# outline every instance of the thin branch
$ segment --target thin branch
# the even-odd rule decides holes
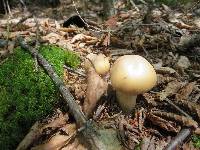
[[[139,12],[140,11],[138,7],[137,7],[133,1],[134,0],[129,0],[130,3],[137,12]]]
[[[176,105],[170,100],[167,98],[164,100],[166,101],[177,110],[182,114],[187,117],[189,118],[193,118],[185,112]]]
[[[174,139],[173,138],[167,146],[166,146],[164,150],[174,150],[176,149],[184,143],[189,136],[191,136],[192,132],[192,129],[190,128],[183,128],[177,135]]]
[[[62,67],[66,69],[69,71],[77,74],[81,76],[86,77],[86,74],[80,70],[76,69],[73,69],[65,65]]]
[[[72,0],[73,4],[78,16],[79,16],[81,20],[85,23],[88,28],[89,26],[87,22],[85,22],[85,20],[81,17],[80,13],[79,13],[75,3],[74,0]]]

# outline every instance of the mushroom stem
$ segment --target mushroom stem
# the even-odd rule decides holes
[[[128,113],[129,113],[134,110],[136,103],[136,101],[137,95],[132,94],[128,93],[120,92],[121,91],[116,91],[117,100],[119,104],[123,111],[123,112]]]

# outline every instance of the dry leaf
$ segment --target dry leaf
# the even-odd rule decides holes
[[[162,92],[158,93],[158,96],[161,101],[165,99],[169,96],[171,96],[177,93],[177,91],[181,88],[183,83],[181,82],[179,82],[175,80],[176,81],[169,82],[168,84]]]
[[[84,42],[88,41],[86,42],[96,40],[98,39],[95,37],[85,35],[81,33],[82,34],[78,34],[72,38],[71,42],[72,44],[78,41]]]
[[[106,21],[105,20],[105,25],[110,29],[114,29],[117,25],[117,20],[118,20],[116,16],[114,16],[110,18]]]
[[[63,115],[61,111],[59,110],[57,110],[54,115],[50,118],[47,118],[44,122],[44,123],[37,122],[31,127],[30,131],[20,143],[17,148],[17,150],[21,150],[28,149],[29,146],[33,144],[33,142],[37,141],[42,135],[46,129],[52,129],[54,130],[61,127],[65,125],[68,119],[68,117],[67,115]]]
[[[176,26],[181,29],[186,29],[191,30],[195,28],[194,26],[188,25],[181,21],[177,23],[176,22]]]
[[[179,127],[178,129],[174,123],[164,119],[151,113],[150,112],[147,116],[147,119],[151,121],[152,123],[153,124],[162,128],[163,129],[168,131],[177,133],[180,129]]]
[[[168,143],[167,142],[163,140],[159,140],[155,139],[154,135],[153,137],[144,137],[141,143],[141,147],[140,145],[141,150],[163,150],[164,148]]]
[[[107,89],[108,84],[96,73],[95,69],[94,69],[89,61],[90,60],[86,60],[86,64],[85,66],[87,74],[87,86],[86,97],[83,105],[83,109],[86,115],[86,116],[90,116],[100,98],[104,93]]]
[[[32,148],[31,150],[64,150],[64,149],[68,150],[72,150],[76,149],[80,150],[84,150],[88,149],[84,147],[80,142],[78,138],[72,139],[70,142],[70,138],[76,136],[76,125],[74,124],[67,124],[61,129],[67,132],[67,134],[61,134],[60,131],[59,131],[51,137],[51,138],[44,142],[44,144],[39,145]]]
[[[192,119],[190,118],[184,117],[186,116],[177,115],[173,113],[162,112],[158,111],[153,111],[152,114],[157,116],[160,117],[165,118],[169,120],[174,121],[177,123],[181,124],[183,126],[189,127],[193,127],[194,129],[198,128],[198,123]]]
[[[157,74],[157,85],[168,83],[172,81],[176,80],[176,78],[165,75],[159,74]]]
[[[58,34],[54,33],[50,33],[47,35],[42,37],[42,40],[47,41],[51,44],[54,44],[61,40],[63,37]]]
[[[131,42],[129,43],[130,42],[125,42],[116,37],[112,36],[110,38],[110,43],[113,47],[122,48],[127,48],[131,46]]]
[[[185,109],[189,110],[190,114],[193,116],[194,116],[195,119],[199,122],[200,122],[200,105],[194,102],[183,100],[177,99],[179,100],[174,101],[175,104],[182,107],[187,108]]]
[[[176,95],[176,100],[184,100],[188,99],[189,95],[191,94],[193,90],[196,86],[196,82],[192,82],[190,83],[189,83],[182,88],[180,89]]]

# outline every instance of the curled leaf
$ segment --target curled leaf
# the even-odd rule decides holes
[[[85,63],[87,75],[87,84],[86,97],[83,106],[83,110],[85,114],[87,117],[90,116],[100,98],[105,92],[107,89],[108,84],[96,73],[95,69],[94,69],[88,59]]]

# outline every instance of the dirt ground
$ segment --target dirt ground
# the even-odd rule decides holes
[[[74,52],[78,54],[81,58],[81,64],[77,70],[66,66],[63,68],[65,71],[63,80],[78,104],[85,114],[89,113],[88,117],[101,127],[98,131],[103,135],[99,138],[105,142],[107,140],[114,146],[109,149],[137,149],[146,150],[155,149],[159,150],[164,149],[176,135],[180,135],[173,141],[181,141],[184,145],[179,144],[175,146],[178,149],[196,149],[191,140],[191,135],[200,135],[199,125],[200,121],[200,38],[199,30],[200,26],[200,20],[196,11],[199,8],[189,9],[181,4],[178,8],[173,9],[164,4],[153,6],[144,3],[128,4],[124,0],[119,0],[114,6],[117,11],[115,15],[111,16],[104,21],[100,16],[104,9],[99,5],[89,3],[86,10],[81,3],[75,3],[75,7],[71,1],[63,0],[60,6],[55,8],[48,8],[31,5],[28,6],[24,13],[21,8],[12,8],[12,16],[10,18],[5,15],[0,20],[0,39],[11,41],[0,50],[1,63],[3,63],[16,46],[9,44],[16,40],[17,36],[22,36],[26,42],[30,42],[34,38],[40,43],[56,45]],[[113,64],[119,56],[128,55],[140,55],[147,59],[153,66],[157,74],[157,83],[150,91],[139,94],[137,98],[137,104],[134,113],[126,114],[122,111],[116,100],[115,91],[111,84],[109,71],[106,75],[99,75],[95,70],[93,65],[86,67],[85,62],[86,58],[90,59],[91,53],[96,54],[104,54],[109,61],[112,69]],[[33,150],[44,149],[90,149],[87,143],[79,130],[80,129],[68,113],[56,109],[56,113],[42,122],[36,122],[32,128],[33,129],[17,149],[25,149],[31,146]],[[78,24],[73,25],[75,21],[70,22],[71,25],[62,28],[62,23],[74,15],[78,15],[79,21],[84,24],[84,28],[80,28]]]

